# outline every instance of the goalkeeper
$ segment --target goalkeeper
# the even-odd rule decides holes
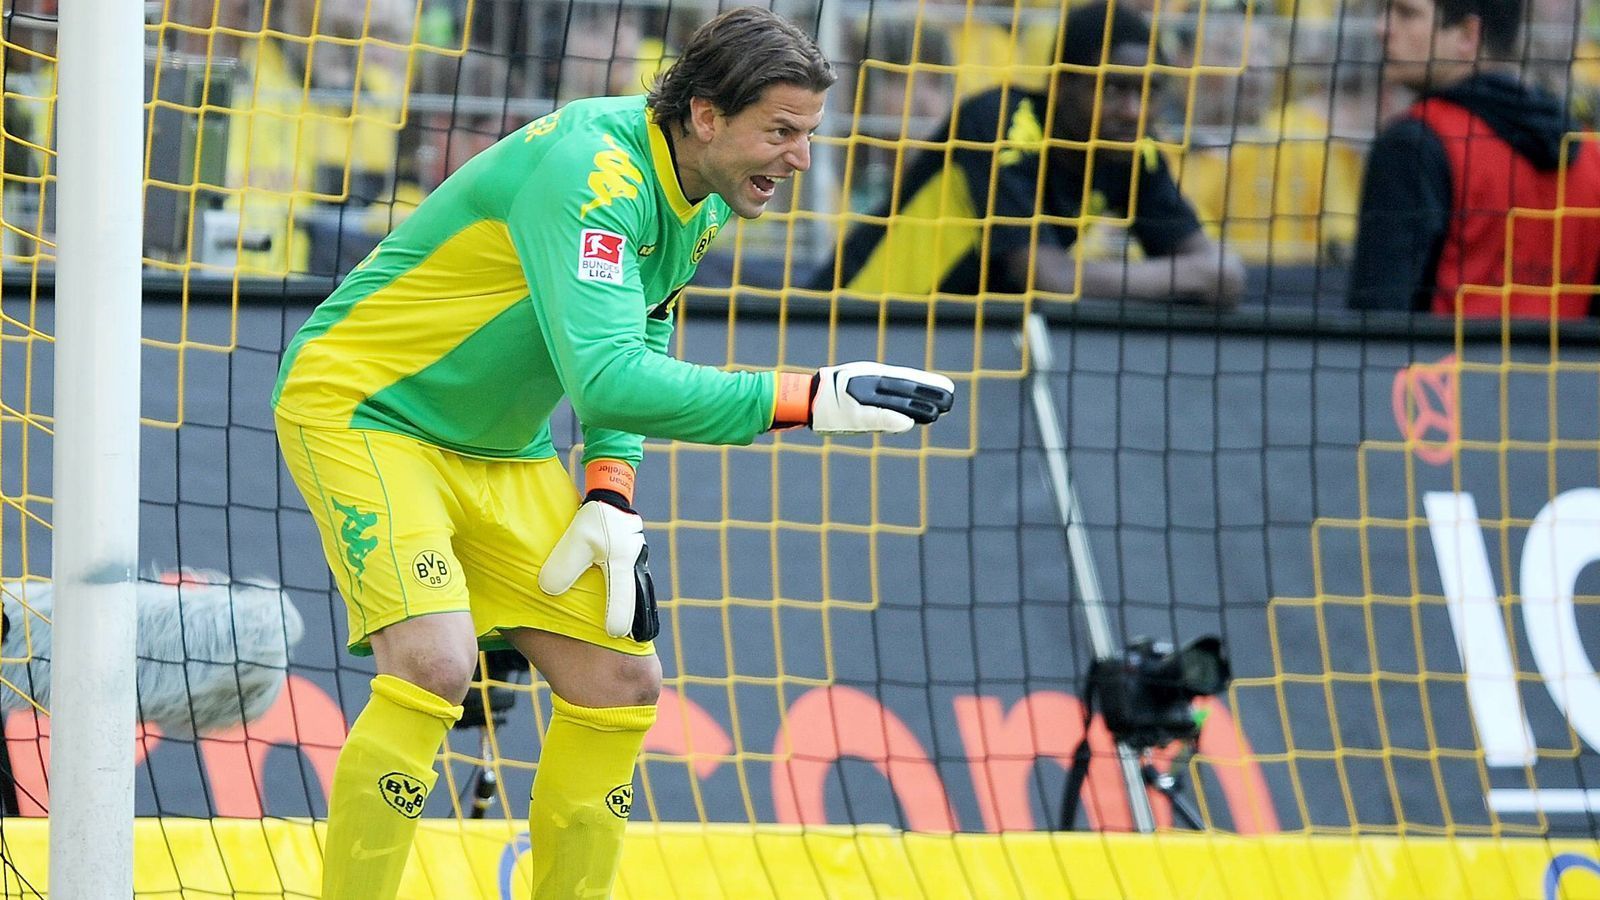
[[[935,420],[952,405],[953,385],[943,376],[865,361],[810,373],[725,372],[668,357],[676,301],[714,237],[732,217],[761,216],[781,181],[810,166],[810,142],[835,72],[808,36],[767,10],[742,7],[702,25],[646,97],[579,100],[534,121],[469,161],[432,193],[310,317],[286,350],[273,398],[281,451],[321,530],[326,557],[348,605],[350,651],[376,657],[371,699],[352,727],[335,769],[324,855],[324,898],[394,898],[446,731],[458,718],[480,648],[513,645],[552,686],[554,710],[543,743],[529,811],[534,897],[603,896],[614,879],[630,807],[635,759],[654,718],[662,671],[652,644],[658,625],[641,521],[630,505],[644,436],[717,444],[747,444],[766,430],[805,425],[821,433],[901,432]],[[580,500],[552,447],[548,417],[565,395],[582,424],[587,494]]]

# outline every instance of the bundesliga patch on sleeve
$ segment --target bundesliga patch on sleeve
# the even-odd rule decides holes
[[[603,230],[585,229],[581,233],[578,275],[579,279],[621,284],[623,280],[622,256],[625,243],[624,236]]]

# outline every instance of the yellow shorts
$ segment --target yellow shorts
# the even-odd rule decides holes
[[[568,592],[555,597],[538,589],[539,568],[577,510],[581,498],[559,460],[495,460],[467,457],[389,432],[308,428],[277,416],[279,447],[320,531],[327,560],[348,606],[351,653],[369,655],[371,633],[418,615],[469,610],[483,649],[507,646],[502,631],[519,626],[540,629],[637,656],[654,653],[653,644],[609,637],[604,628],[604,581],[599,569],[590,568]]]

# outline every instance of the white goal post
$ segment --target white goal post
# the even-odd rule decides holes
[[[49,891],[55,900],[103,900],[133,896],[136,587],[139,501],[140,340],[143,128],[143,4],[114,0],[76,0],[60,5],[58,34],[57,249],[55,306],[52,571],[54,598],[51,715]]]

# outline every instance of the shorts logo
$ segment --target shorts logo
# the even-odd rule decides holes
[[[427,797],[427,788],[421,781],[403,773],[391,772],[379,778],[378,783],[380,794],[387,804],[407,818],[415,819],[420,816]]]
[[[617,817],[623,819],[628,819],[631,812],[633,789],[631,783],[617,786],[608,793],[605,802],[608,809]]]
[[[378,546],[377,537],[366,537],[366,531],[377,524],[378,518],[376,513],[363,512],[353,506],[348,506],[330,498],[333,508],[344,518],[339,526],[338,537],[344,548],[346,561],[353,570],[355,578],[359,580],[364,572],[364,561],[368,554]]]
[[[600,281],[616,284],[622,284],[622,258],[625,240],[623,236],[602,230],[586,229],[581,232],[578,277],[583,280]]]
[[[428,588],[441,588],[449,584],[451,576],[451,570],[447,559],[440,553],[430,550],[425,550],[416,555],[413,561],[413,573],[419,583]]]

